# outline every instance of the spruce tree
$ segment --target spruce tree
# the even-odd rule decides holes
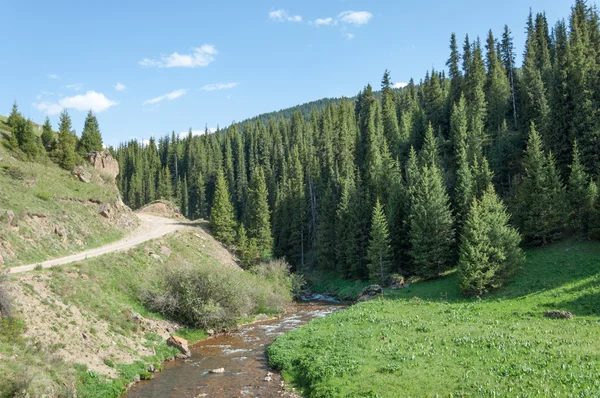
[[[273,241],[270,220],[270,213],[268,201],[268,192],[264,174],[262,167],[258,166],[253,170],[248,191],[248,203],[246,217],[246,221],[249,239],[255,239],[258,250],[262,257],[266,258],[270,257],[272,253]]]
[[[44,147],[47,152],[51,154],[54,149],[56,144],[56,138],[51,126],[50,121],[48,117],[46,117],[45,122],[42,128],[41,140]]]
[[[480,200],[475,200],[470,208],[461,236],[461,240],[459,249],[458,276],[459,286],[463,294],[470,296],[479,296],[501,287],[525,259],[519,246],[521,238],[517,230],[510,226],[507,211],[495,192],[492,185],[489,185]]]
[[[78,145],[78,151],[81,156],[84,157],[90,152],[95,151],[101,151],[103,148],[103,144],[98,122],[96,117],[90,109],[87,115],[84,123],[84,127]]]
[[[391,269],[392,259],[388,226],[385,214],[384,215],[383,207],[377,198],[373,212],[371,225],[369,246],[367,252],[369,272],[369,279],[377,282],[383,286],[387,285]]]
[[[59,165],[66,170],[72,170],[75,165],[76,165],[78,158],[75,151],[77,143],[77,138],[72,128],[71,120],[66,109],[62,111],[60,116],[57,147],[57,152]]]
[[[427,278],[436,276],[453,265],[454,253],[454,233],[452,216],[449,205],[449,199],[444,187],[441,171],[437,166],[422,166],[413,200],[410,221],[410,241],[411,247],[410,252],[415,274]]]
[[[545,244],[559,236],[562,229],[561,213],[564,209],[562,194],[563,189],[551,157],[547,157],[542,148],[542,140],[533,123],[532,122],[526,151],[522,163],[524,170],[523,178],[518,187],[517,198],[518,221],[525,239],[535,244]]]
[[[487,57],[487,79],[485,89],[488,108],[487,125],[490,131],[495,132],[499,130],[508,112],[510,95],[510,85],[505,72],[503,64],[496,54],[496,42],[490,29],[486,43]]]
[[[159,173],[158,183],[157,198],[160,199],[170,201],[172,197],[171,175],[167,164]]]
[[[187,178],[185,175],[182,182],[180,185],[180,192],[181,190],[180,199],[180,205],[179,203],[181,213],[184,217],[188,218],[192,218],[191,217],[189,213],[189,204],[188,191]]]
[[[13,129],[13,134],[17,139],[18,145],[22,152],[26,155],[29,160],[34,160],[38,155],[39,150],[41,149],[38,144],[38,140],[35,134],[32,121],[30,119],[17,121],[15,126]]]
[[[573,159],[570,168],[571,172],[569,178],[568,189],[570,225],[577,235],[586,235],[588,221],[586,218],[588,211],[586,204],[588,188],[588,182],[589,178],[586,173],[581,162],[576,140],[573,145]]]
[[[196,203],[196,214],[195,218],[201,218],[206,219],[208,216],[208,208],[206,198],[206,188],[204,178],[202,172],[199,172],[196,183],[196,196],[197,194]]]
[[[227,245],[234,243],[235,237],[236,223],[234,217],[234,210],[230,198],[227,181],[226,180],[222,170],[219,170],[217,175],[214,198],[210,216],[210,228],[213,235],[216,239]]]

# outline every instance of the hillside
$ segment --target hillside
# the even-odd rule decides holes
[[[600,305],[600,243],[567,241],[549,247],[529,251],[521,274],[500,292],[482,299],[467,299],[461,296],[453,274],[438,280],[413,284],[407,289],[387,292],[382,299],[354,305],[348,309],[318,320],[278,338],[268,351],[272,365],[283,370],[284,376],[312,397],[345,396],[393,397],[398,396],[434,396],[438,393],[455,396],[598,396],[600,389],[597,376],[600,371],[598,332],[598,309]],[[574,319],[549,319],[543,315],[548,310],[570,311]]]
[[[119,239],[126,232],[137,225],[137,220],[120,200],[118,190],[110,177],[102,174],[90,166],[83,168],[85,175],[89,175],[89,183],[83,182],[71,173],[60,168],[52,162],[33,162],[20,160],[0,145],[0,266],[13,266],[30,263],[69,254],[86,249],[100,246],[108,242]],[[99,213],[105,206],[110,211],[103,216]]]

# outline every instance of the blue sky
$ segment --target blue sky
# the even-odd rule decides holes
[[[525,23],[530,5],[534,12],[545,10],[551,26],[560,18],[568,18],[572,0],[436,1],[366,1],[362,0],[296,1],[273,0],[265,1],[45,1],[9,0],[2,5],[1,46],[3,53],[0,72],[4,77],[0,97],[0,114],[7,114],[15,97],[25,116],[42,123],[47,113],[55,129],[61,108],[69,109],[77,133],[81,131],[87,110],[93,108],[97,114],[105,143],[114,145],[133,138],[142,139],[167,133],[223,126],[263,113],[326,97],[353,96],[369,82],[378,88],[384,69],[391,69],[393,82],[406,82],[413,76],[418,82],[428,68],[445,68],[450,33],[455,32],[461,41],[466,33],[484,38],[489,28],[498,36],[506,23],[514,34],[518,54],[523,48]]]

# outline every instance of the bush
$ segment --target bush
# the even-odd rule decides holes
[[[6,273],[0,273],[0,318],[8,318],[12,317],[13,313],[13,305],[12,298],[8,292],[8,281]]]
[[[251,271],[246,272],[238,268],[225,268],[220,265],[196,265],[182,266],[176,269],[165,267],[161,269],[162,280],[156,285],[142,292],[142,301],[151,309],[172,317],[190,326],[200,328],[210,328],[232,326],[240,319],[259,313],[280,313],[291,300],[290,292],[295,282],[289,275],[289,267],[284,261],[273,261],[268,263],[257,265]]]
[[[38,191],[35,196],[40,199],[45,201],[49,201],[51,199],[51,195],[47,192],[43,191]]]

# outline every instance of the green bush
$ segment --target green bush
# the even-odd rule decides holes
[[[291,288],[294,283],[289,274],[289,267],[284,261],[274,261],[255,266],[250,272],[245,272],[238,268],[224,268],[220,265],[207,264],[182,266],[178,268],[165,267],[161,270],[162,280],[152,287],[142,292],[142,299],[149,308],[174,318],[190,326],[201,328],[209,328],[231,326],[241,319],[257,313],[280,313],[291,300]]]
[[[48,192],[42,191],[38,191],[35,196],[40,199],[45,201],[49,201],[52,197]]]

